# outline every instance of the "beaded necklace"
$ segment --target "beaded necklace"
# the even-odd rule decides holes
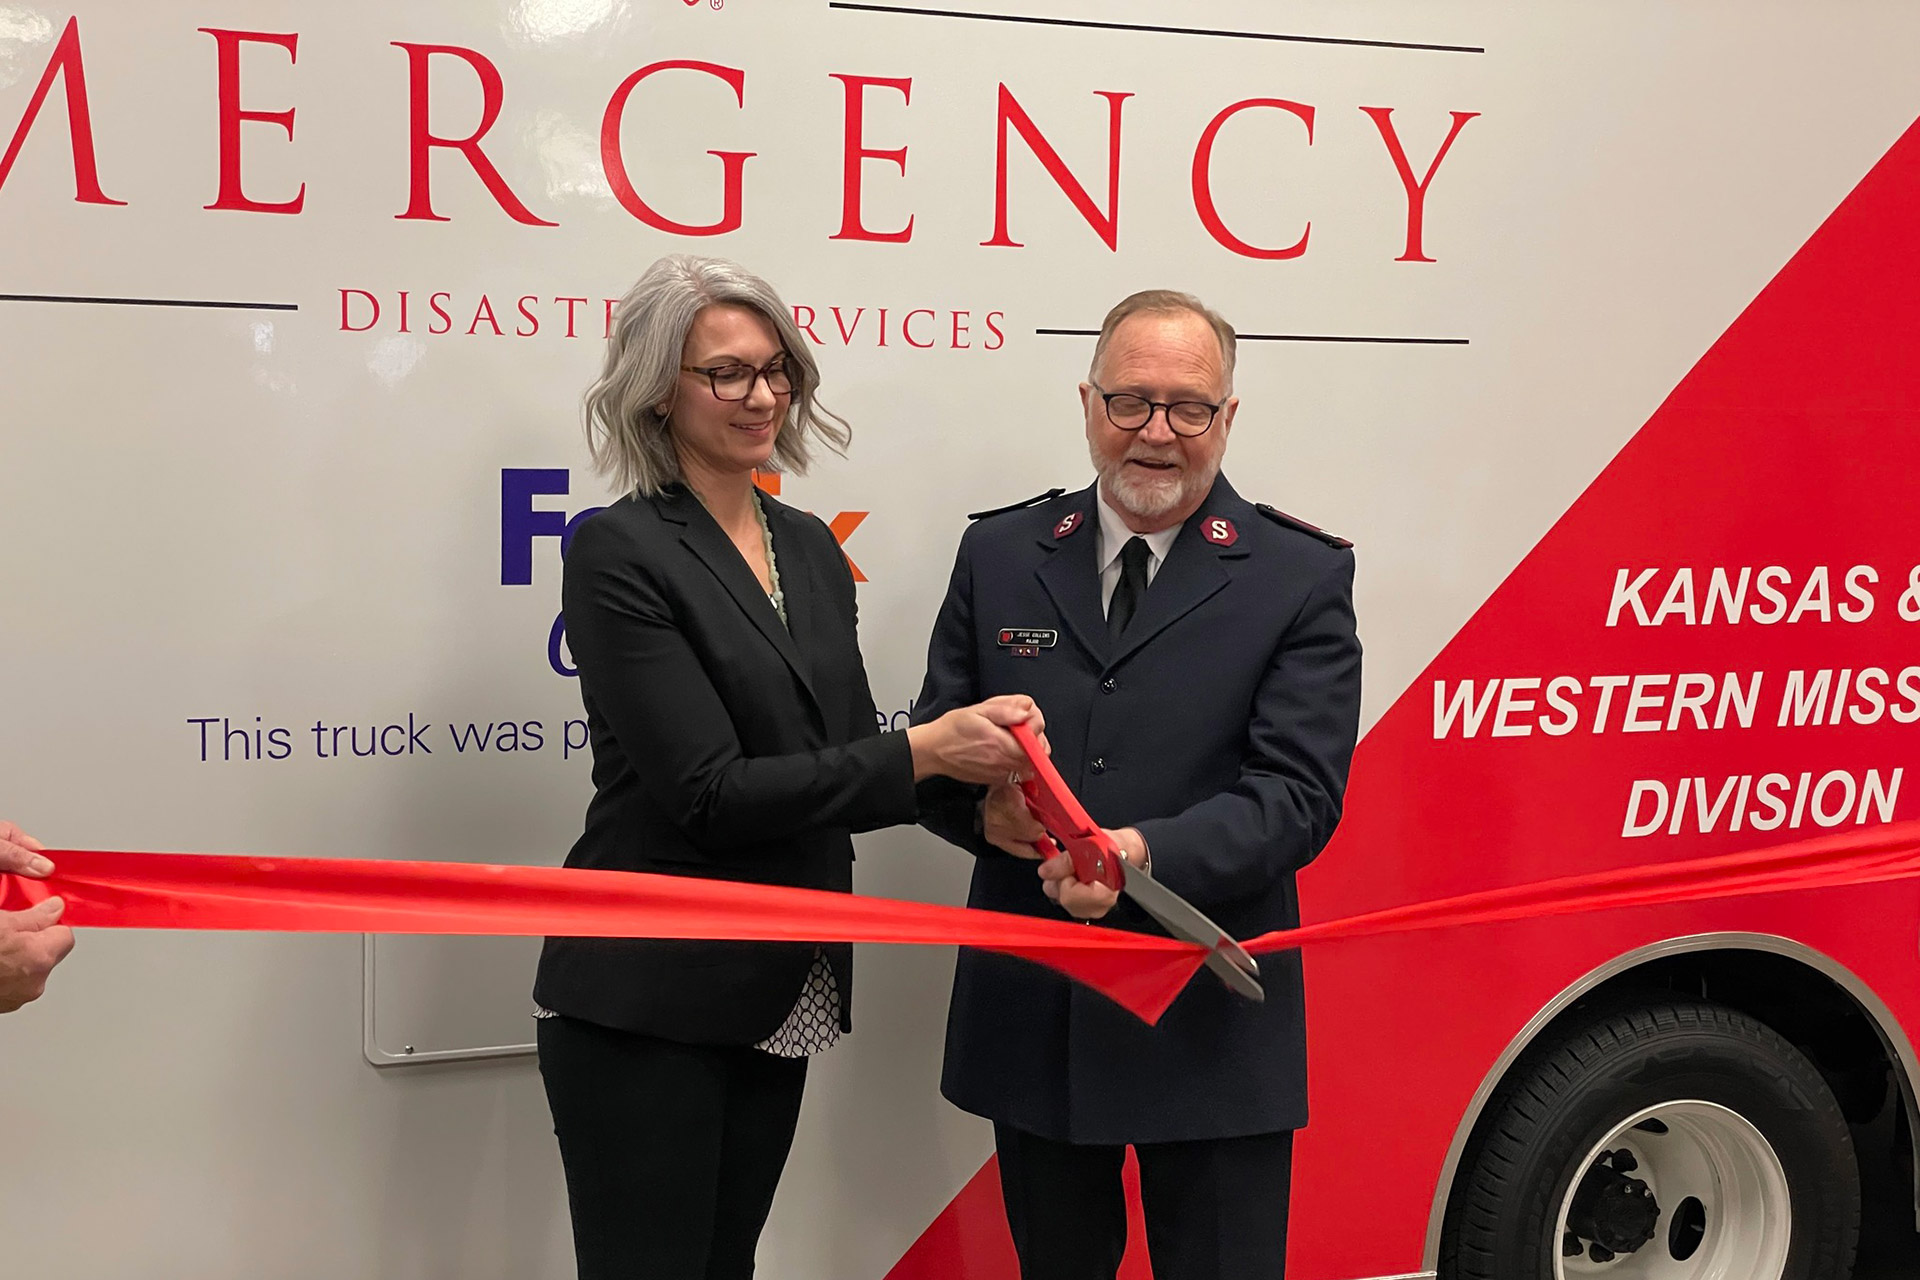
[[[761,531],[771,587],[768,595],[783,625],[787,626],[787,618],[772,536],[765,512],[760,492],[756,487],[753,493],[754,512]]]

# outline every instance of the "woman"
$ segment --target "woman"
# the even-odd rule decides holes
[[[842,451],[850,430],[817,403],[818,366],[787,308],[765,282],[726,261],[679,255],[657,261],[620,303],[602,374],[585,396],[594,459],[626,496],[582,525],[567,551],[562,604],[590,727],[595,793],[567,866],[644,871],[850,891],[853,832],[916,820],[915,782],[937,773],[976,783],[1005,779],[1024,759],[1004,725],[1040,719],[1028,698],[1000,698],[903,731],[880,733],[857,641],[852,572],[826,525],[756,489],[754,470],[804,471],[816,440]],[[731,1280],[752,1275],[754,1253],[795,1129],[808,1055],[849,1030],[850,946],[552,938],[545,944],[536,984],[539,1058],[562,1152],[581,1280]]]

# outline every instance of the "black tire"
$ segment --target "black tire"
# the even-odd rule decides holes
[[[1594,1013],[1522,1056],[1496,1091],[1466,1150],[1450,1195],[1443,1230],[1439,1275],[1444,1280],[1552,1280],[1558,1246],[1558,1215],[1587,1155],[1621,1123],[1648,1108],[1685,1099],[1713,1103],[1743,1116],[1769,1142],[1787,1177],[1791,1231],[1786,1267],[1776,1276],[1752,1276],[1744,1280],[1845,1280],[1852,1272],[1860,1218],[1860,1181],[1849,1130],[1831,1091],[1809,1059],[1769,1027],[1738,1011],[1711,1004],[1657,997],[1643,1005]]]

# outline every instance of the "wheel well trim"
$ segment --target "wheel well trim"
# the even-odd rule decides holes
[[[1710,951],[1757,951],[1794,959],[1826,977],[1851,996],[1876,1032],[1896,1069],[1896,1082],[1914,1132],[1920,1133],[1920,1113],[1914,1087],[1920,1068],[1912,1043],[1887,1004],[1856,974],[1827,954],[1797,941],[1772,934],[1729,932],[1679,936],[1648,944],[1610,959],[1568,986],[1532,1016],[1493,1063],[1464,1110],[1441,1169],[1432,1202],[1423,1265],[1437,1272],[1442,1231],[1452,1186],[1467,1143],[1497,1086],[1520,1056],[1555,1019],[1579,999],[1611,979],[1652,962],[1674,956]],[[1920,1143],[1916,1146],[1916,1185],[1920,1187]]]

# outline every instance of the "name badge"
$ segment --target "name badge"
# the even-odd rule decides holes
[[[1058,631],[1054,629],[1008,627],[997,630],[997,643],[999,647],[1013,651],[1014,656],[1030,657],[1037,656],[1040,650],[1054,648],[1058,640]]]

